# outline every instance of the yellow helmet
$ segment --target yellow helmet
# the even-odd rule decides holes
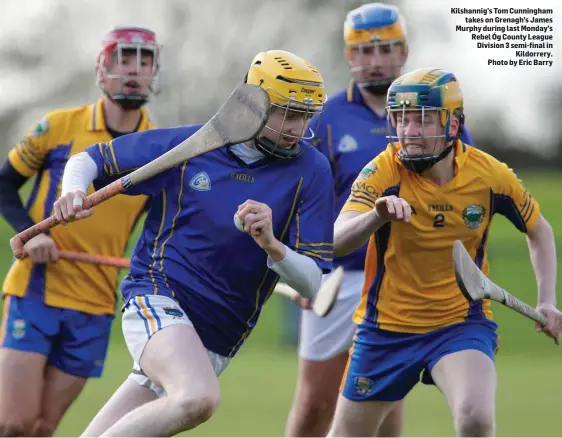
[[[285,107],[288,103],[291,108],[308,110],[314,112],[321,111],[326,99],[323,78],[315,67],[303,59],[289,52],[278,50],[272,50],[259,53],[253,60],[247,76],[247,82],[263,87],[268,93],[272,104]]]
[[[256,140],[256,147],[266,155],[281,159],[294,158],[302,152],[298,143],[301,139],[308,140],[314,137],[314,131],[305,123],[299,135],[290,134],[284,131],[289,112],[301,113],[305,121],[322,112],[326,98],[323,79],[318,70],[311,64],[305,60],[291,53],[280,50],[270,50],[256,55],[246,76],[246,83],[262,86],[269,95],[272,109],[279,108],[284,111],[283,121],[280,127],[275,128],[270,124],[265,124],[267,129],[278,134],[277,141],[273,141],[265,135],[259,136]],[[283,147],[279,144],[282,138],[289,138],[297,142],[291,147]],[[304,135],[308,131],[309,135]]]

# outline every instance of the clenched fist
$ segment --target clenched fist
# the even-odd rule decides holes
[[[58,258],[56,246],[54,240],[49,236],[45,234],[39,234],[26,243],[23,248],[24,253],[28,255],[32,262],[40,264],[45,263],[54,262]]]
[[[394,195],[378,198],[375,203],[375,208],[378,215],[384,222],[393,221],[400,221],[409,222],[412,210],[407,201]]]

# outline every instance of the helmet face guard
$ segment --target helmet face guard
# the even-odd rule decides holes
[[[454,74],[441,69],[429,67],[414,70],[399,77],[391,85],[388,90],[386,111],[387,115],[387,138],[404,166],[414,172],[421,173],[429,169],[447,156],[453,148],[454,143],[462,131],[464,122],[463,107],[463,98],[460,86]],[[455,132],[451,136],[451,130],[454,122]]]
[[[416,105],[410,106],[408,100],[400,106],[387,107],[387,138],[405,167],[415,173],[422,173],[432,167],[447,156],[452,150],[453,142],[456,138],[449,135],[451,120],[451,115],[448,108],[420,106]],[[406,125],[413,124],[415,133],[420,135],[406,135]]]
[[[270,117],[266,123],[264,128],[256,140],[256,145],[260,151],[271,157],[278,159],[286,159],[295,158],[301,154],[300,140],[312,140],[315,135],[314,131],[309,124],[310,120],[314,117],[321,114],[323,110],[323,105],[314,104],[313,100],[309,98],[304,98],[302,102],[298,102],[295,98],[281,95],[269,87],[267,91],[269,95],[277,95],[278,99],[272,99],[270,113]],[[264,130],[268,130],[276,134],[276,140],[274,141],[269,137],[263,136]],[[301,128],[297,130],[290,128],[290,125],[294,125],[293,120],[301,124]],[[277,103],[281,101],[286,101],[286,104]],[[315,119],[319,123],[319,116]],[[288,141],[293,144],[284,144]]]
[[[298,157],[301,153],[300,141],[314,139],[314,131],[309,122],[313,117],[317,122],[320,117],[315,117],[323,112],[324,103],[326,99],[323,81],[322,77],[315,67],[303,59],[289,52],[277,50],[259,53],[254,59],[246,77],[246,82],[262,87],[268,94],[270,98],[270,113],[267,122],[255,141],[256,148],[268,156],[277,159],[289,159]]]
[[[393,81],[399,76],[403,67],[405,60],[405,44],[404,40],[398,39],[386,41],[381,41],[374,37],[372,42],[348,45],[346,49],[348,62],[350,65],[350,71],[359,87],[375,95],[384,95]]]
[[[102,44],[102,49],[99,54],[96,68],[98,85],[109,98],[124,109],[138,109],[148,101],[149,93],[145,94],[140,89],[138,93],[125,92],[125,87],[136,88],[142,89],[140,83],[149,83],[148,90],[155,95],[160,91],[158,87],[161,63],[161,47],[156,41],[155,34],[149,30],[136,28],[119,28],[111,32]],[[130,54],[135,55],[136,65],[133,74],[109,73],[114,68],[121,71],[126,70],[129,66],[125,67],[124,61]],[[119,87],[117,91],[110,92],[104,83],[103,79],[115,81],[119,81]],[[141,64],[145,56],[152,56],[152,65],[149,75],[146,75],[148,69]]]

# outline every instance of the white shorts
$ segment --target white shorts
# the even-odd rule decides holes
[[[192,323],[176,301],[169,297],[158,295],[145,295],[131,298],[124,310],[122,320],[122,328],[125,341],[133,360],[133,371],[128,377],[141,385],[151,389],[160,397],[167,395],[165,390],[151,381],[142,371],[139,364],[140,358],[148,341],[157,331],[174,324],[185,324],[193,327]],[[228,364],[230,359],[208,350],[206,351],[218,378]]]
[[[326,361],[350,349],[356,328],[356,324],[352,320],[352,315],[360,302],[364,279],[364,271],[345,271],[338,299],[330,313],[322,319],[310,310],[302,311],[299,339],[299,355],[302,359],[314,361]],[[323,275],[323,281],[329,276]]]

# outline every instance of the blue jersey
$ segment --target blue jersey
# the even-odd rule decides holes
[[[224,356],[232,357],[255,326],[262,307],[272,292],[279,278],[275,272],[267,267],[267,255],[247,233],[240,232],[233,223],[233,217],[239,205],[250,199],[267,204],[272,209],[274,236],[290,248],[313,259],[325,274],[331,271],[333,260],[333,213],[334,209],[333,180],[328,160],[309,145],[302,143],[303,154],[292,160],[263,159],[250,165],[241,160],[228,148],[223,148],[195,158],[129,189],[127,195],[145,194],[152,197],[150,209],[141,235],[132,255],[130,273],[123,281],[121,287],[125,302],[136,295],[161,294],[176,299],[193,324],[206,348]],[[95,182],[98,187],[115,178],[116,174],[141,166],[161,155],[195,133],[202,125],[155,130],[124,136],[110,142],[91,146],[87,150],[98,166],[98,174],[104,176]]]
[[[319,118],[317,124],[314,118],[309,125],[316,128],[316,138],[313,142],[317,149],[329,159],[334,177],[336,201],[334,215],[335,220],[350,194],[352,185],[360,171],[375,157],[386,149],[388,144],[386,119],[377,115],[365,103],[356,83],[352,81],[347,89],[342,90],[329,97]],[[343,257],[336,258],[334,262],[335,267],[340,265],[349,270],[364,270],[367,243],[362,248]],[[460,140],[472,146],[473,142],[466,129]]]

